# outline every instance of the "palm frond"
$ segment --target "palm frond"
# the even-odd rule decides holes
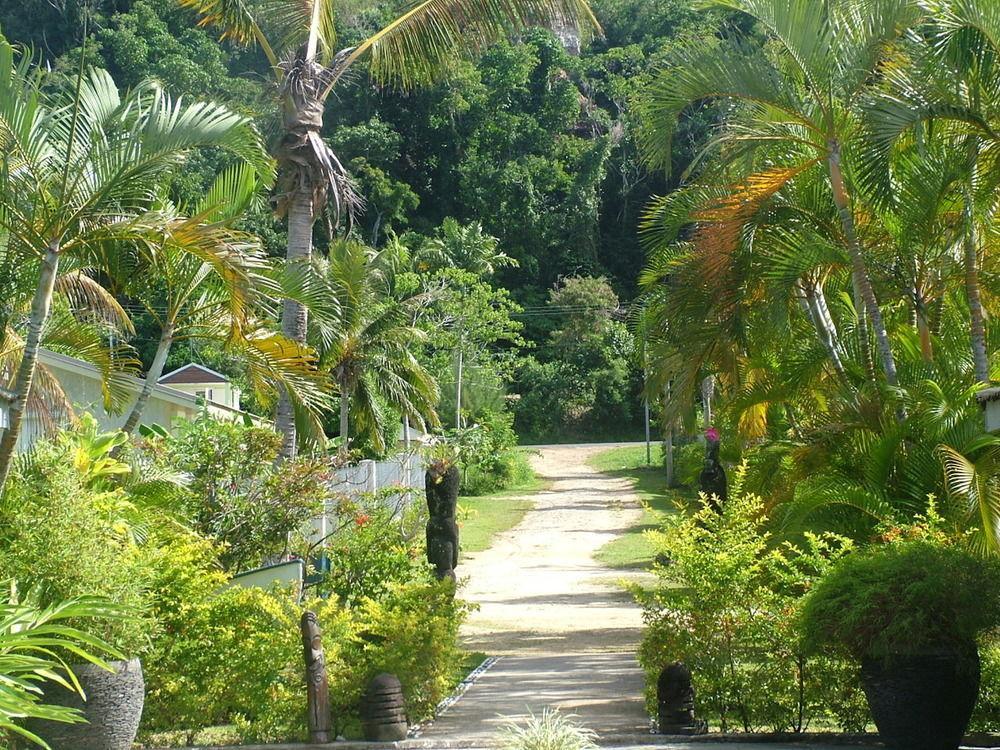
[[[357,60],[368,59],[371,73],[379,80],[394,83],[406,88],[434,81],[447,71],[455,58],[473,54],[488,46],[530,26],[554,24],[575,29],[575,33],[584,38],[600,29],[599,23],[585,0],[424,0],[410,7],[397,18],[353,49],[340,67],[345,70]]]

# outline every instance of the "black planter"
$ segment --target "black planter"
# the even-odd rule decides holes
[[[115,670],[110,672],[89,664],[73,668],[87,697],[86,703],[75,693],[49,682],[45,688],[45,703],[79,708],[83,713],[88,723],[74,724],[40,721],[29,722],[29,728],[47,741],[53,750],[131,750],[140,722],[144,701],[144,683],[141,665],[137,658],[127,662],[119,661],[108,664]]]
[[[980,679],[980,660],[975,646],[966,650],[913,656],[896,656],[889,663],[869,658],[862,661],[862,686],[881,739],[890,750],[956,750],[959,746],[974,709],[978,694]]]

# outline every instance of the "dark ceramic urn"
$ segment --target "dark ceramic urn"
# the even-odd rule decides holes
[[[933,654],[896,656],[889,660],[867,658],[862,661],[862,685],[881,740],[889,750],[957,750],[970,720],[977,700],[980,680],[980,661],[975,645],[963,650],[945,651]]]
[[[53,750],[131,750],[139,727],[143,708],[145,687],[141,665],[138,659],[109,662],[112,672],[89,664],[72,668],[86,696],[86,702],[76,693],[53,683],[47,683],[45,690],[45,703],[76,708],[83,712],[86,723],[71,724],[43,721],[29,721],[29,729],[44,739]]]

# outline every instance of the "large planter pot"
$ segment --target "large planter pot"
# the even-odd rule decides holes
[[[977,651],[974,646],[966,650],[920,655],[898,656],[887,662],[869,658],[862,661],[862,685],[882,742],[892,750],[957,750],[970,720],[978,695],[980,679],[980,663]]]
[[[34,721],[29,724],[30,729],[46,740],[53,750],[130,750],[137,734],[144,703],[144,682],[140,660],[110,662],[111,672],[88,664],[73,668],[87,697],[86,703],[75,693],[49,682],[45,689],[45,701],[51,704],[79,708],[83,713],[88,723],[75,724],[41,721]]]

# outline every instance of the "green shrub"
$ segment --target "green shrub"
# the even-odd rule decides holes
[[[145,453],[172,470],[185,473],[191,479],[180,509],[198,532],[216,541],[220,549],[221,560],[226,569],[237,571],[257,567],[270,558],[287,553],[289,535],[296,535],[317,512],[328,495],[325,482],[329,475],[329,467],[321,461],[305,458],[275,463],[280,450],[280,437],[270,429],[203,417],[180,424],[174,435],[145,442]]]
[[[85,451],[79,452],[75,434],[68,433],[54,440],[37,443],[30,457],[19,462],[0,501],[0,580],[16,579],[24,588],[38,588],[40,607],[80,597],[99,596],[134,613],[133,617],[82,622],[79,626],[130,657],[141,655],[148,647],[150,637],[156,635],[156,623],[145,610],[145,597],[150,585],[150,569],[129,517],[134,510],[124,489],[104,486],[102,477],[112,466],[111,462],[95,467]]]
[[[365,684],[379,672],[393,673],[401,680],[408,714],[412,722],[430,718],[435,707],[450,691],[456,682],[456,673],[463,661],[458,639],[458,631],[469,610],[469,605],[454,597],[454,584],[446,580],[412,584],[398,587],[381,601],[367,600],[352,612],[357,628],[357,644],[361,649],[349,658],[358,658],[355,671]]]
[[[455,436],[454,441],[457,445],[462,469],[462,493],[468,495],[483,495],[498,491],[530,479],[531,469],[526,455],[518,447],[517,436],[513,427],[514,417],[510,413],[485,410],[478,415],[474,425]]]
[[[191,730],[214,725],[232,723],[238,718],[250,724],[265,712],[272,700],[279,701],[289,693],[299,696],[300,711],[304,711],[299,623],[300,610],[289,593],[232,586],[186,608],[183,618],[178,616],[168,637],[160,639],[153,655],[146,663],[147,696],[143,727],[147,731],[183,728]]]
[[[655,705],[655,682],[662,667],[675,660],[683,660],[692,670],[699,712],[722,729],[799,731],[816,722],[834,723],[853,730],[865,726],[866,714],[854,667],[832,658],[806,660],[799,647],[795,615],[798,599],[848,547],[850,542],[831,536],[808,536],[803,547],[773,546],[760,498],[740,492],[741,471],[737,471],[734,489],[721,515],[705,505],[694,515],[680,513],[669,516],[662,531],[651,533],[655,548],[670,563],[656,567],[659,584],[651,590],[634,589],[643,606],[647,629],[638,655],[647,675],[647,699],[651,711]]]
[[[679,484],[697,488],[698,486],[700,473],[703,467],[705,450],[704,444],[698,441],[694,441],[680,446],[675,447],[674,462],[675,479]]]
[[[984,732],[1000,732],[1000,637],[995,636],[984,641],[980,648],[981,666],[981,680],[979,698],[969,727],[969,731]]]
[[[996,563],[976,558],[958,545],[931,539],[904,539],[868,548],[844,557],[819,581],[806,599],[802,613],[802,627],[806,646],[813,651],[830,650],[858,659],[871,656],[888,660],[897,655],[919,653],[946,648],[963,649],[974,643],[980,634],[1000,624],[1000,574]]]
[[[233,724],[243,742],[273,742],[305,739],[305,692],[299,622],[302,610],[286,592],[231,587],[203,598],[168,620],[169,637],[160,640],[147,668],[147,700],[143,726],[145,733],[184,728],[191,738],[196,731],[213,725]],[[335,598],[309,601],[305,606],[317,612],[322,633],[329,682],[333,725],[338,733],[355,731],[358,725],[358,702],[370,678],[383,670],[397,674],[403,683],[410,718],[425,719],[454,684],[461,659],[457,633],[468,607],[452,598],[449,582],[414,582],[389,586],[379,601],[364,598],[348,609]],[[184,580],[172,572],[164,578],[175,583],[171,591],[198,594],[216,573],[202,565],[199,574]],[[192,546],[184,545],[173,557],[175,564],[191,559]]]
[[[363,497],[356,501],[342,503],[338,509],[339,527],[328,537],[325,551],[329,562],[329,572],[323,575],[313,591],[318,595],[333,596],[343,605],[351,605],[366,598],[380,600],[392,586],[415,580],[428,580],[428,568],[423,553],[424,504],[416,501],[410,509],[387,507],[380,497],[369,498]]]

